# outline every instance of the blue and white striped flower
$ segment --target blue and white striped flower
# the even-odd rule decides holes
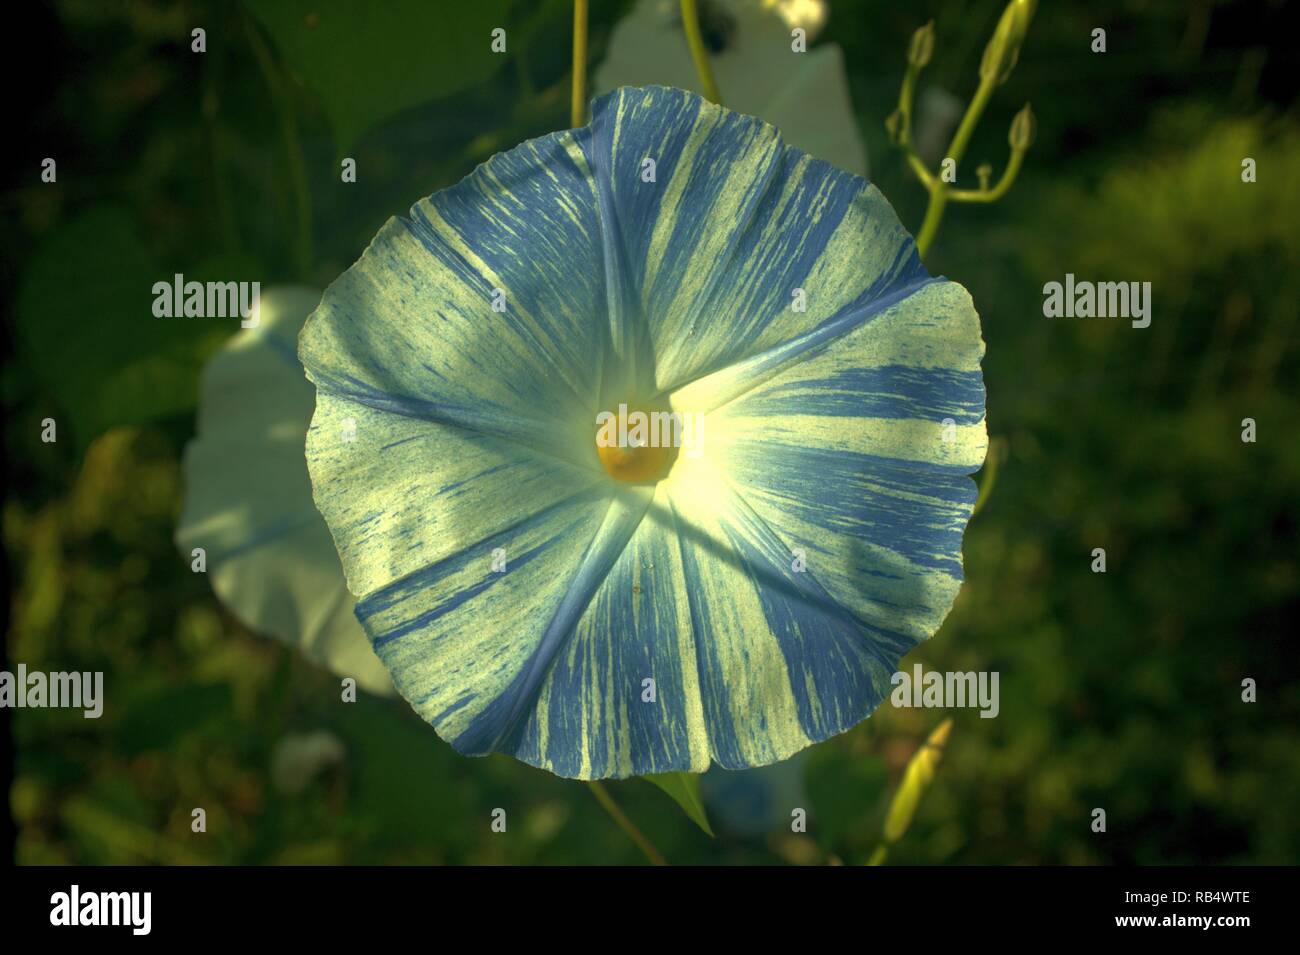
[[[358,262],[331,286],[300,336],[300,357],[319,394],[306,449],[316,503],[332,531],[362,623],[401,694],[461,753],[502,751],[566,777],[593,778],[769,764],[856,724],[887,695],[899,658],[938,629],[961,584],[961,543],[986,445],[979,320],[963,287],[927,274],[907,233],[874,186],[784,145],[776,129],[673,88],[623,88],[594,102],[591,125],[534,139],[489,160],[459,184],[415,204],[408,220],[390,219]],[[597,415],[620,406],[706,416],[702,454],[655,447],[597,448]]]

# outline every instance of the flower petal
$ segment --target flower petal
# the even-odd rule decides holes
[[[646,514],[604,576],[537,691],[536,702],[508,752],[529,763],[571,778],[623,777],[681,770],[701,772],[709,766],[710,750],[697,667],[697,640],[709,638],[697,636],[686,595],[693,582],[683,564],[675,523],[661,484]]]
[[[962,580],[961,539],[977,493],[968,474],[980,466],[987,448],[978,318],[964,289],[950,282],[935,282],[831,342],[804,361],[787,367],[708,416],[706,458],[673,474],[667,485],[684,524],[703,534],[697,568],[701,583],[691,589],[711,617],[744,621],[743,627],[714,625],[719,699],[751,681],[766,685],[766,712],[719,711],[709,729],[722,765],[751,765],[766,745],[774,753],[797,750],[801,733],[813,742],[845,729],[874,710],[901,656],[939,629]],[[726,648],[726,633],[774,634],[782,655],[766,658],[767,682],[752,650]],[[797,707],[797,724],[779,704],[788,688]],[[710,565],[710,558],[747,569],[744,575]],[[728,716],[736,748],[726,751]],[[707,465],[717,476],[697,477]]]
[[[319,291],[305,288],[269,288],[259,296],[258,326],[240,331],[210,360],[203,372],[197,436],[187,447],[184,455],[185,495],[175,541],[186,557],[197,546],[207,551],[208,575],[218,597],[248,628],[302,647],[307,655],[372,692],[392,694],[392,683],[356,619],[336,550],[324,521],[314,506],[302,449],[313,406],[313,390],[296,358],[293,343],[306,316],[319,301]]]
[[[865,310],[928,279],[911,241],[881,193],[865,181],[783,145],[777,129],[754,118],[732,113],[680,89],[620,89],[594,103],[591,140],[583,142],[601,185],[602,218],[610,241],[618,243],[629,286],[641,292],[635,303],[649,331],[656,362],[656,384],[664,392]],[[655,158],[655,181],[643,181],[644,159]]]
[[[592,779],[707,768],[711,759],[730,769],[773,763],[864,718],[887,690],[892,671],[854,621],[791,572],[778,543],[707,461],[691,462],[658,488],[650,510],[594,596],[538,694],[534,712],[507,753],[563,776]],[[654,679],[654,698],[647,698],[645,679]]]
[[[886,628],[867,626],[840,607],[811,574],[796,570],[791,549],[737,492],[711,455],[685,462],[666,484],[678,528],[696,640],[700,686],[712,756],[725,769],[770,764],[845,729],[869,715],[887,690],[895,662],[911,644]]]
[[[332,285],[300,338],[300,354],[309,376],[321,390],[399,414],[449,422],[570,453],[574,418],[588,419],[595,404],[603,339],[600,324],[592,320],[606,305],[600,232],[589,169],[572,133],[563,132],[531,141],[491,159],[460,183],[414,205],[410,220],[390,219],[360,259]]]
[[[648,495],[636,492],[610,497],[605,489],[580,491],[474,545],[370,593],[358,603],[357,615],[374,638],[376,651],[393,672],[400,691],[443,737],[465,754],[482,755],[495,750],[511,751],[556,656],[565,651],[577,618],[619,554],[644,511]],[[491,571],[493,552],[505,547],[508,562],[501,573]]]
[[[317,506],[332,531],[352,593],[362,597],[481,545],[485,541],[592,488],[607,493],[606,475],[544,453],[532,451],[496,436],[392,412],[322,390],[307,438],[306,456]]]
[[[772,6],[747,0],[723,0],[709,4],[729,23],[721,51],[710,50],[710,63],[731,110],[756,116],[779,128],[786,143],[861,176],[867,174],[867,159],[854,116],[841,47],[832,42],[822,42],[800,54],[791,53],[791,29]],[[594,73],[593,89],[604,93],[620,87],[658,84],[688,89],[699,85],[698,73],[682,35],[682,26],[678,4],[661,0],[639,0],[611,33],[604,58]]]

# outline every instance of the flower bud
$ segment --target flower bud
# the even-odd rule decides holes
[[[915,31],[910,42],[908,54],[908,62],[910,66],[919,69],[925,67],[931,59],[934,48],[934,26],[932,20]]]
[[[884,124],[888,132],[891,142],[896,145],[900,142],[899,137],[902,116],[901,110],[896,110],[886,119]]]
[[[1018,59],[1020,49],[1036,9],[1036,0],[1011,0],[1002,15],[992,38],[986,47],[980,67],[981,80],[1001,84],[1008,78]]]
[[[1024,106],[1014,117],[1009,131],[1009,144],[1013,150],[1023,151],[1028,149],[1032,144],[1036,136],[1037,122],[1029,103]]]

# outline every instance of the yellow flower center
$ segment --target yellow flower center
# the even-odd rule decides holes
[[[598,457],[606,472],[618,480],[631,483],[652,483],[666,476],[678,456],[678,448],[671,441],[672,428],[662,427],[663,417],[667,415],[667,409],[647,409],[620,404],[618,408],[598,414],[595,439]]]

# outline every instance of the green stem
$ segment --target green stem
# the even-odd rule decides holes
[[[1025,151],[1018,149],[1012,151],[1008,164],[998,183],[992,189],[964,190],[950,190],[949,199],[953,201],[977,203],[991,203],[999,199],[1008,192],[1014,182],[1023,163]]]
[[[986,502],[996,483],[1001,454],[1001,443],[999,439],[993,439],[990,443],[986,455],[986,459],[976,501],[971,512],[971,519],[977,514]]]
[[[920,158],[912,149],[910,145],[904,147],[906,159],[916,175],[926,189],[932,192],[935,187],[937,180],[930,172]]]
[[[996,85],[994,80],[982,80],[951,142],[944,158],[953,160],[955,166],[959,166],[963,154]],[[949,197],[947,184],[939,177],[930,193],[930,198],[924,220],[916,241],[918,252],[924,259],[936,236]]]
[[[943,184],[940,180],[931,191],[924,219],[916,240],[917,251],[923,260],[926,256],[938,230],[947,201],[947,194]]]
[[[899,145],[905,147],[909,146],[911,141],[912,111],[916,84],[919,74],[919,69],[909,64],[905,72],[900,92],[898,108],[900,116],[899,131]]]
[[[638,847],[651,863],[656,866],[666,866],[667,862],[652,844],[622,811],[609,794],[601,782],[592,780],[587,783],[597,800],[620,827]]]
[[[585,124],[587,107],[587,74],[588,0],[575,0],[574,4],[571,115],[571,125],[575,128]]]
[[[901,85],[897,111],[898,123],[896,137],[896,145],[903,151],[908,164],[927,191],[933,192],[936,180],[914,149],[911,138],[912,118],[916,86],[921,68],[909,62]]]
[[[700,27],[696,0],[680,0],[682,19],[690,54],[703,87],[706,98],[715,103],[721,105],[722,99],[708,59]]]

